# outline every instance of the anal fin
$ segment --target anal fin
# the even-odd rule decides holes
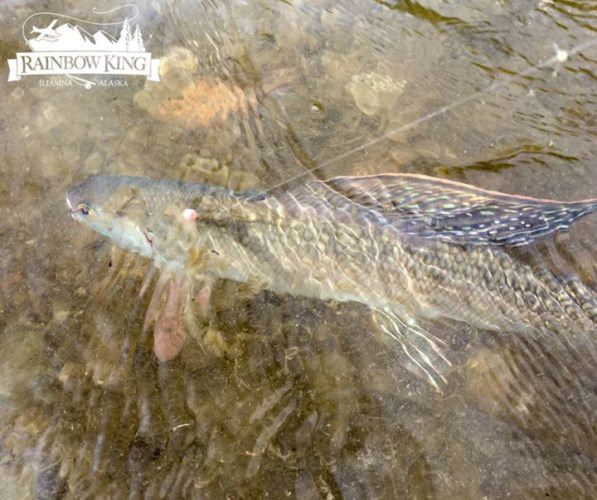
[[[412,317],[399,316],[393,312],[386,310],[375,310],[373,314],[373,320],[388,340],[398,343],[402,352],[407,358],[407,369],[422,377],[440,393],[447,384],[447,372],[452,368],[452,364],[444,353],[446,346],[443,341],[425,329]]]

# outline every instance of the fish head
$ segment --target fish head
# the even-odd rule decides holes
[[[142,178],[102,175],[95,175],[82,182],[71,187],[67,194],[66,201],[72,217],[76,220],[88,226],[98,233],[111,239],[116,244],[123,249],[137,253],[145,257],[152,257],[154,253],[153,246],[153,235],[150,226],[151,213],[142,194]]]

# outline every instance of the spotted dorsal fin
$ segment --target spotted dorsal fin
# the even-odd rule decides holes
[[[568,202],[519,196],[489,191],[464,184],[415,174],[387,174],[365,177],[335,177],[325,182],[328,186],[351,201],[363,207],[377,211],[404,233],[456,243],[487,245],[519,246],[528,244],[559,230],[569,228],[574,221],[597,210],[597,199]]]

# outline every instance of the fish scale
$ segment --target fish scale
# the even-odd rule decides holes
[[[421,321],[444,318],[467,323],[476,328],[536,337],[544,332],[562,344],[595,335],[595,316],[587,312],[595,309],[595,293],[577,281],[574,295],[549,272],[535,273],[529,265],[510,256],[506,247],[537,242],[597,208],[595,200],[572,202],[533,199],[491,192],[456,183],[407,174],[366,177],[337,177],[325,182],[313,181],[288,191],[276,189],[271,192],[237,192],[213,186],[133,177],[95,176],[70,189],[67,199],[74,217],[127,249],[153,259],[158,268],[177,268],[190,275],[250,282],[277,293],[306,296],[325,300],[354,301],[369,305],[378,327],[401,344],[410,361],[419,367],[432,384],[439,386],[449,362],[441,353],[440,343],[420,326]],[[458,217],[476,218],[489,209],[500,223],[492,225],[495,235],[480,230],[451,229]],[[528,213],[518,221],[537,220],[529,228],[513,231],[507,225],[512,213]],[[198,214],[195,221],[184,220],[181,214],[190,207]]]

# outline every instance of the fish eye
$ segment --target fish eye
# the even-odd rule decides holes
[[[91,208],[88,204],[84,203],[80,203],[78,207],[79,212],[83,215],[86,216],[90,213],[92,209]]]

